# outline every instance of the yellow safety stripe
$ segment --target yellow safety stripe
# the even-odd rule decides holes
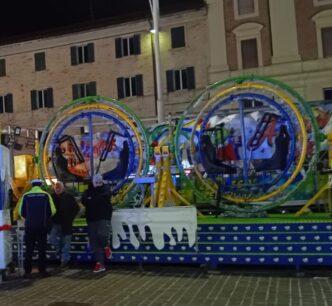
[[[24,196],[33,193],[42,193],[47,195],[49,199],[51,212],[52,217],[56,212],[56,208],[53,200],[49,193],[48,193],[42,189],[38,186],[33,186],[30,190],[23,194],[23,195],[19,200],[19,207],[18,212],[21,217],[22,215],[22,210],[21,212],[23,201]]]

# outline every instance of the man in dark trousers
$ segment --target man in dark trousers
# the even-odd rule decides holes
[[[63,268],[69,265],[70,259],[70,248],[72,232],[72,228],[73,222],[79,210],[79,207],[76,200],[73,195],[66,191],[64,185],[61,181],[57,181],[54,186],[54,193],[52,193],[52,197],[56,208],[56,212],[52,219],[52,228],[49,237],[49,242],[53,244],[56,248],[56,254],[61,257],[61,267]]]
[[[104,263],[105,257],[109,259],[111,258],[112,254],[109,242],[112,212],[111,195],[110,189],[108,185],[104,184],[102,175],[96,174],[93,178],[92,182],[89,184],[88,188],[83,194],[82,199],[82,203],[86,208],[86,216],[90,246],[95,255],[96,263],[93,272],[96,273],[102,272],[106,270]]]
[[[32,186],[31,190],[25,193],[20,200],[19,209],[19,214],[25,221],[25,234],[24,239],[26,247],[25,259],[24,262],[25,278],[30,278],[32,269],[32,258],[35,244],[37,241],[38,247],[38,265],[40,276],[48,276],[46,269],[46,257],[47,235],[51,222],[51,217],[55,214],[56,210],[51,195],[41,188],[43,181],[39,179],[35,179],[31,181]]]

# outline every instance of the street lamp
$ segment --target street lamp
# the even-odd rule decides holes
[[[17,126],[16,126],[14,130],[14,135],[16,136],[20,136],[21,132],[21,127]]]
[[[159,10],[159,0],[149,0],[150,7],[152,15],[153,20],[154,40],[155,63],[156,71],[156,77],[157,99],[157,113],[158,123],[161,123],[165,121],[164,106],[162,99],[162,95],[161,72],[160,52],[159,37],[159,17],[160,19]]]

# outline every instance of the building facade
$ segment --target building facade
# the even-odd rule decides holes
[[[182,113],[191,100],[209,84],[233,76],[245,74],[256,74],[276,78],[290,85],[309,101],[314,100],[332,99],[332,0],[206,0],[202,6],[162,15],[160,21],[160,43],[163,99],[166,114],[170,113],[176,116]],[[74,99],[89,95],[98,95],[120,99],[134,110],[140,118],[148,123],[155,123],[157,118],[153,37],[150,18],[132,21],[127,20],[117,24],[71,32],[52,34],[40,38],[28,39],[0,45],[0,117],[2,129],[9,125],[41,130],[48,120],[61,106]]]

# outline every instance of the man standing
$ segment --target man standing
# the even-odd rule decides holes
[[[52,219],[53,223],[49,238],[50,243],[52,243],[56,248],[56,254],[61,256],[61,267],[65,267],[68,266],[70,259],[70,248],[72,232],[72,225],[75,218],[79,210],[79,207],[74,197],[69,193],[65,191],[64,184],[59,180],[54,186],[54,193],[52,193],[52,197],[56,208],[56,212]]]
[[[109,186],[104,184],[102,175],[96,174],[93,178],[92,182],[89,184],[88,188],[83,194],[82,199],[82,203],[86,208],[86,216],[90,246],[94,253],[96,261],[96,265],[93,271],[95,273],[106,271],[104,263],[105,257],[110,259],[112,255],[111,249],[109,245],[111,221],[112,213],[111,194]]]
[[[19,209],[19,214],[25,221],[25,232],[24,239],[26,247],[25,259],[24,262],[25,278],[30,278],[32,269],[32,258],[35,244],[37,241],[38,247],[38,265],[40,276],[48,276],[46,269],[46,257],[47,233],[51,223],[51,217],[56,213],[56,209],[51,196],[41,188],[43,181],[39,179],[35,179],[31,181],[32,189],[24,194],[20,200]]]

